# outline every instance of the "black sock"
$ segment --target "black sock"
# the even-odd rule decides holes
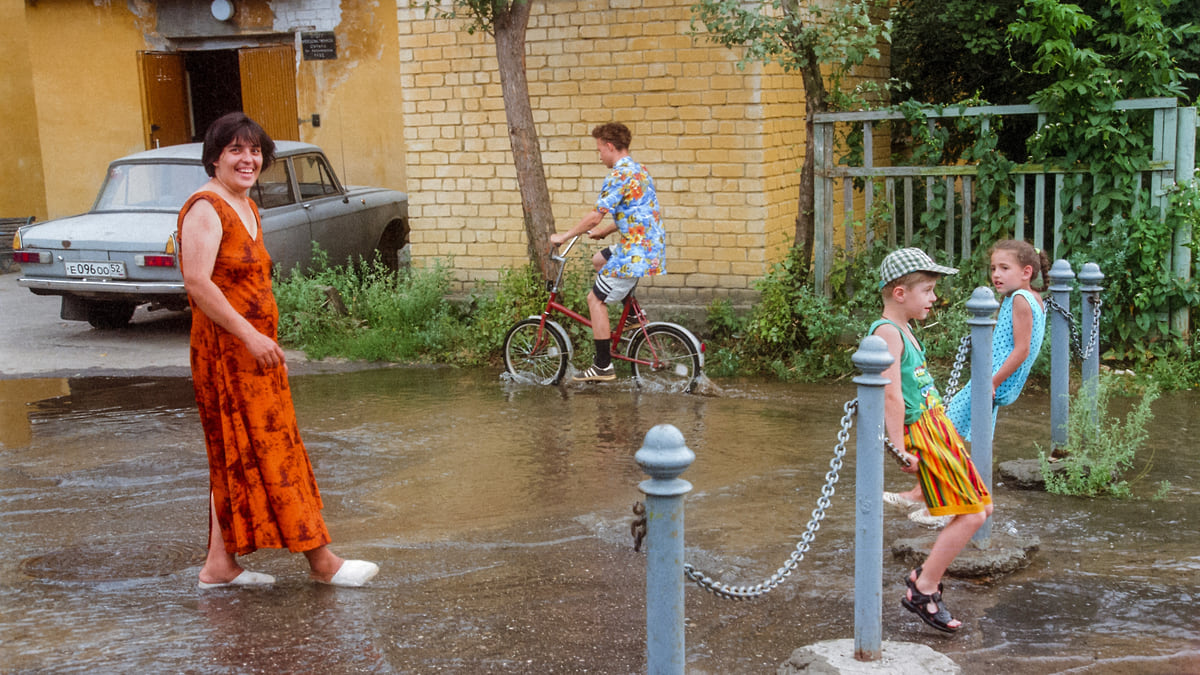
[[[598,368],[608,368],[611,364],[611,354],[610,349],[611,343],[611,339],[594,339],[596,353],[594,363]]]

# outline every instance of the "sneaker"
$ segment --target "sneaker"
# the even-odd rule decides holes
[[[593,364],[593,365],[581,372],[572,377],[574,382],[611,381],[616,380],[615,369],[611,363],[607,368],[601,368]]]
[[[953,518],[953,516],[932,516],[929,512],[927,508],[914,511],[907,516],[912,521],[919,524],[935,528],[941,528],[948,524]]]

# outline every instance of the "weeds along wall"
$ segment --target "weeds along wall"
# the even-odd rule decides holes
[[[690,0],[612,0],[589,2],[555,0],[534,5],[526,40],[527,68],[532,106],[558,231],[565,231],[590,210],[606,172],[589,132],[596,124],[621,121],[633,131],[631,154],[655,176],[668,236],[668,274],[643,284],[638,295],[670,302],[701,303],[720,297],[739,302],[754,298],[753,283],[788,252],[795,228],[799,175],[804,149],[804,94],[801,78],[774,67],[735,67],[740,54],[692,35]],[[459,286],[499,279],[501,272],[528,262],[523,222],[492,37],[482,33],[467,34],[464,21],[440,19],[400,2],[399,17],[404,123],[414,261],[450,258]],[[887,66],[879,66],[873,75],[884,78]]]

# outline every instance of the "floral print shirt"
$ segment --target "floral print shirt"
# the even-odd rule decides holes
[[[612,213],[615,223],[622,235],[620,241],[612,247],[612,255],[600,273],[614,278],[634,278],[665,273],[665,234],[653,179],[643,166],[627,156],[618,160],[605,180],[596,204],[596,210],[602,214]]]

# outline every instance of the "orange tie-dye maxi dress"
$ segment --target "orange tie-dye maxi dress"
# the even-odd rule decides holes
[[[321,514],[322,502],[307,453],[301,440],[285,370],[281,367],[262,369],[240,340],[206,316],[193,302],[190,349],[193,382],[209,459],[211,491],[226,550],[238,556],[263,548],[287,548],[293,552],[308,551],[331,542]],[[261,218],[253,205],[258,235],[252,239],[235,210],[215,192],[202,192],[191,197],[181,210],[178,227],[183,228],[183,216],[199,198],[211,203],[219,216],[223,232],[211,277],[235,310],[266,336],[277,338],[278,311],[272,289],[270,257],[262,241]],[[181,251],[181,267],[187,251]]]

